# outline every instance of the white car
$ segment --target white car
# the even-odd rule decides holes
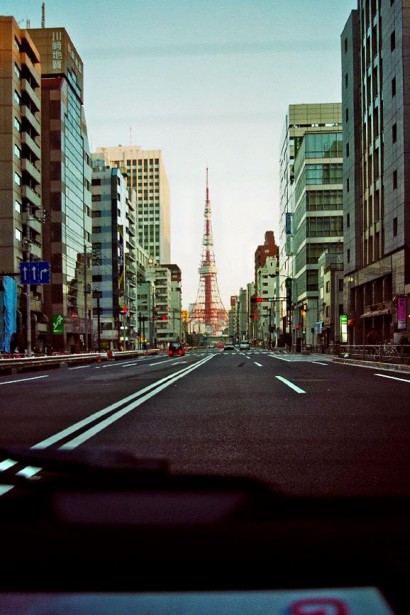
[[[242,341],[241,343],[240,341],[239,348],[241,350],[249,350],[250,348],[250,343],[247,341]]]

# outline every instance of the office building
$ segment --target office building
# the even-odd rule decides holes
[[[20,285],[19,264],[28,261],[41,261],[43,257],[43,225],[44,213],[41,192],[41,76],[40,55],[29,31],[20,28],[13,17],[0,17],[0,274],[7,274],[18,282],[18,294],[16,332],[12,341],[12,347],[30,351],[32,347],[44,347],[47,336],[47,319],[43,312],[43,287],[39,285]]]
[[[43,226],[43,259],[51,264],[52,277],[51,284],[44,286],[44,298],[45,312],[50,316],[48,344],[55,350],[76,352],[90,349],[92,333],[92,309],[91,280],[92,270],[91,247],[91,164],[83,104],[83,63],[67,32],[62,28],[42,28],[28,30],[40,54],[41,62],[41,106],[42,112],[41,129],[42,151],[42,205],[45,212],[45,222]]]
[[[118,167],[106,167],[104,161],[94,154],[93,158],[92,192],[92,248],[93,264],[92,268],[93,312],[93,345],[102,349],[133,349],[137,347],[138,330],[137,307],[137,288],[138,272],[136,236],[136,199],[135,192],[127,188],[127,179]]]
[[[170,201],[169,184],[161,150],[144,150],[139,146],[120,146],[114,147],[97,147],[96,152],[105,158],[107,165],[117,166],[126,170],[129,186],[137,192],[137,214],[138,244],[147,251],[156,263],[171,263],[171,256],[170,243],[171,239],[170,220]]]
[[[410,70],[410,46],[408,32],[410,25],[410,0],[384,0],[380,1],[358,0],[357,9],[352,12],[341,35],[343,124],[344,146],[344,211],[345,233],[344,259],[345,277],[345,298],[348,314],[349,341],[358,344],[366,343],[370,331],[375,330],[379,341],[399,341],[409,330],[408,317],[410,282],[410,111],[407,103],[410,86],[407,76]]]
[[[278,296],[282,298],[281,308],[277,324],[284,342],[299,349],[305,344],[314,342],[312,330],[319,317],[318,303],[319,297],[318,260],[324,250],[341,254],[343,249],[342,210],[342,164],[343,158],[341,149],[342,113],[342,103],[290,105],[285,119],[281,142],[280,161],[280,240]]]

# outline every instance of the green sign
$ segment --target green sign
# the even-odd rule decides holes
[[[347,343],[348,339],[348,334],[347,330],[348,324],[348,315],[346,314],[341,314],[340,317],[340,334],[341,342],[343,343]]]
[[[64,319],[63,315],[54,315],[53,318],[53,334],[56,335],[63,335],[64,333]]]

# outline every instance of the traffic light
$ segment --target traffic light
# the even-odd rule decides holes
[[[128,310],[128,307],[126,305],[122,305],[121,307],[120,305],[120,313],[123,314],[127,314]]]

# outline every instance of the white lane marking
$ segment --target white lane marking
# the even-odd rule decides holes
[[[208,355],[208,356],[189,367],[179,371],[175,374],[170,375],[138,392],[92,415],[86,419],[75,424],[71,427],[31,447],[33,449],[43,449],[48,447],[69,435],[84,426],[123,404],[129,401],[139,397],[136,402],[130,404],[110,417],[64,445],[59,447],[59,449],[73,449],[129,412],[143,403],[148,399],[169,386],[179,379],[206,363],[208,360],[212,359],[214,355]],[[42,468],[31,466],[27,466],[21,470],[17,474],[24,476],[29,478],[39,472]],[[0,470],[4,470],[16,465],[15,461],[7,459],[0,462]],[[8,492],[15,487],[13,485],[4,485],[0,484],[0,496]]]
[[[274,376],[278,379],[291,388],[298,393],[305,393],[305,391],[294,384],[285,378],[284,378],[280,376]]]
[[[377,374],[376,372],[375,376],[382,377],[395,380],[402,382],[410,383],[410,380],[408,379],[391,376],[383,374]]]
[[[328,363],[317,361],[312,361],[312,364],[318,365],[322,365],[327,366],[328,364]]]
[[[173,383],[199,367],[213,357],[209,357],[200,362],[178,373],[171,379],[166,379],[158,386],[127,406],[76,437],[74,439],[59,447],[60,450],[72,450],[104,429],[145,402],[159,393],[159,392],[173,384]]]
[[[48,378],[50,376],[48,375],[43,375],[41,376],[33,377],[29,378],[25,378],[11,381],[1,382],[0,385],[12,384],[29,381],[40,379]]]
[[[256,362],[254,362],[256,366],[262,367],[262,364],[259,363],[255,361]]]
[[[273,354],[270,354],[269,356],[276,359],[288,362],[291,362],[291,359],[287,359],[283,357],[278,356]]]
[[[75,370],[88,368],[92,366],[91,363],[90,365],[86,365],[78,366],[70,368],[69,367],[69,371],[71,371]]]
[[[181,371],[169,375],[162,379],[127,397],[120,400],[80,421],[56,434],[32,446],[33,449],[43,449],[49,447],[84,427],[123,405],[128,403],[135,399],[144,395],[153,389],[158,388],[162,383],[166,383],[169,379],[173,381],[179,377],[180,377],[202,365],[214,356],[211,355],[199,361],[192,366],[183,368]]]

